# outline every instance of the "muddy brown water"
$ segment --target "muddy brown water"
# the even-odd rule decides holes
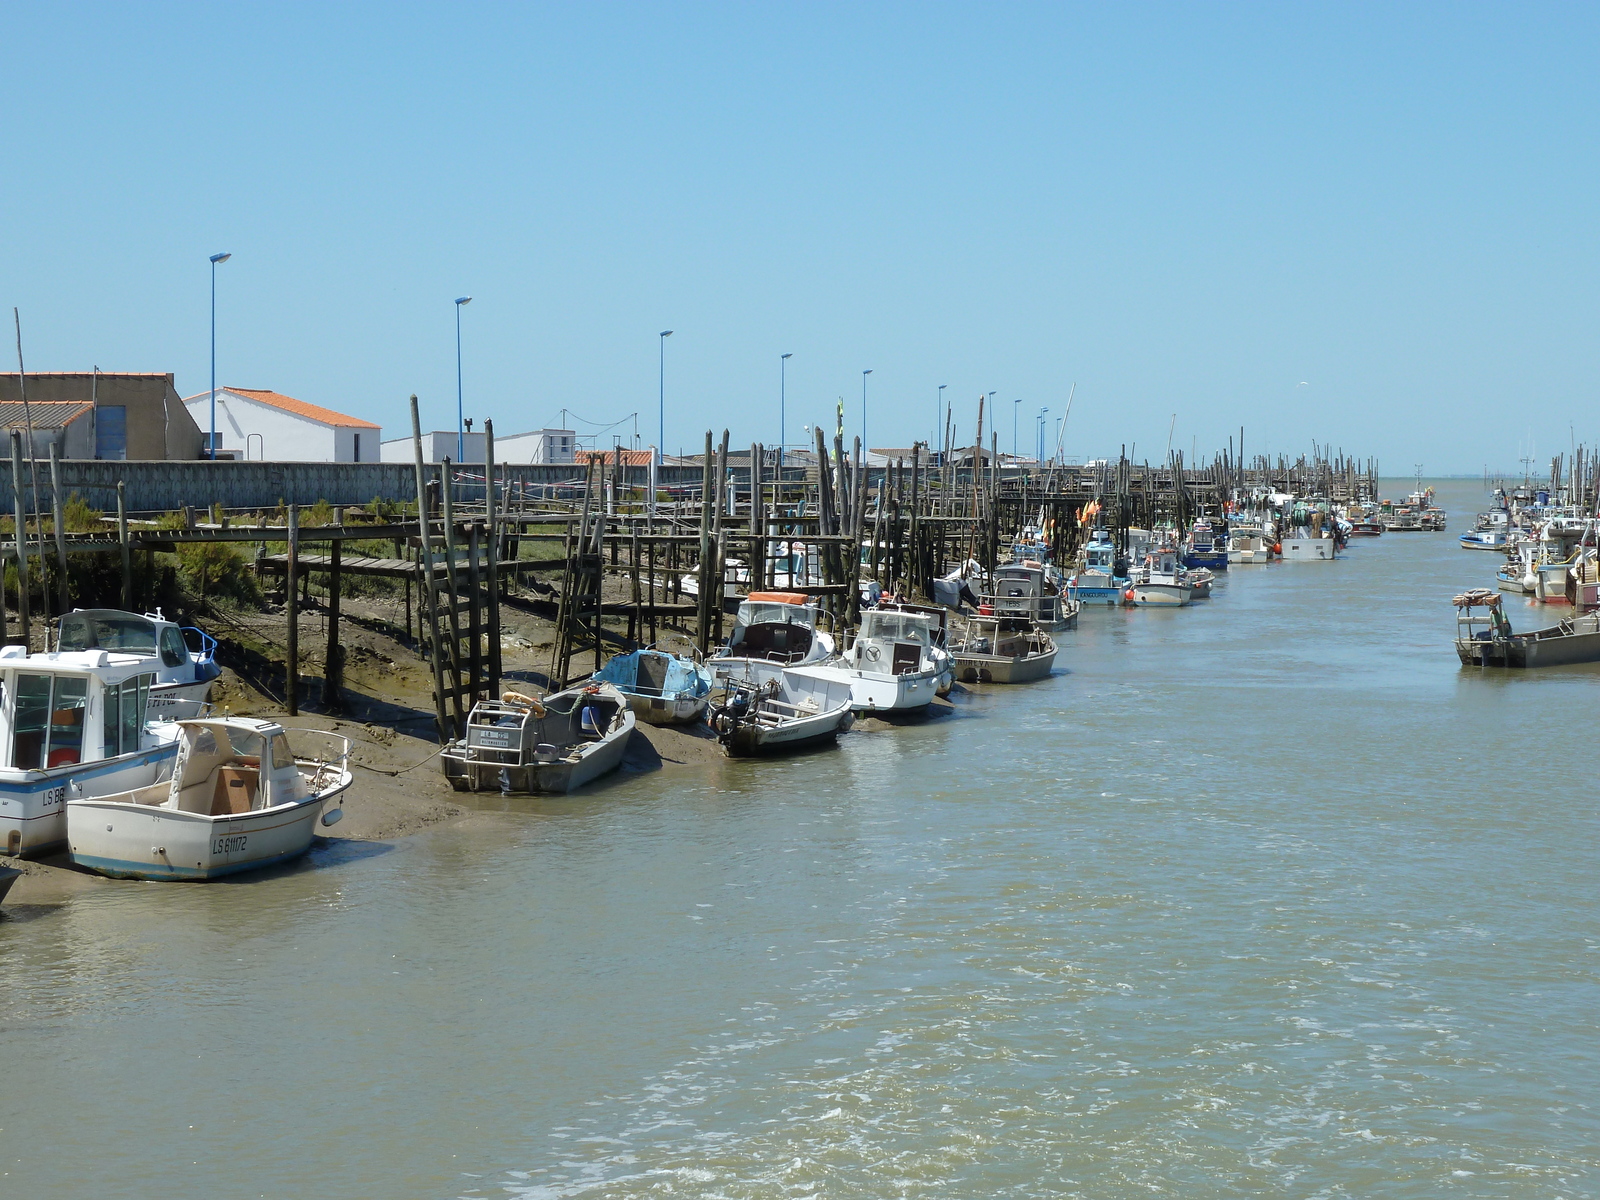
[[[967,691],[940,721],[850,734],[833,752],[633,774],[569,800],[485,800],[483,816],[389,843],[326,842],[299,867],[226,883],[100,885],[0,923],[0,1195],[73,1197],[1184,1196],[1583,1197],[1600,1191],[1595,789],[1586,760],[1600,666],[1509,677],[1462,671],[1451,650],[1453,592],[1492,579],[1494,557],[1455,547],[1483,496],[1475,485],[1443,484],[1453,530],[1358,541],[1340,562],[1234,569],[1210,602],[1182,611],[1091,611],[1063,641],[1059,672],[1037,686]],[[1513,621],[1543,623],[1518,601]]]

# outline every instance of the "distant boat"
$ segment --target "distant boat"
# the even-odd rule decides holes
[[[1089,542],[1085,544],[1081,553],[1082,564],[1079,570],[1067,580],[1069,595],[1083,604],[1116,606],[1124,603],[1128,580],[1127,566],[1107,531],[1102,528],[1092,532]]]
[[[351,786],[347,738],[319,731],[295,730],[298,739],[318,742],[315,754],[297,757],[281,724],[253,717],[179,721],[179,752],[172,779],[97,799],[70,799],[65,807],[69,842],[73,863],[112,877],[152,880],[204,880],[279,863],[308,850],[318,826],[337,823],[343,807],[329,807]]]
[[[725,689],[724,700],[711,706],[707,721],[729,756],[738,757],[779,754],[831,741],[852,726],[852,689],[848,682],[756,660],[724,661],[715,665],[718,679]]]
[[[1461,663],[1466,666],[1505,668],[1530,668],[1600,662],[1600,613],[1593,612],[1568,618],[1551,627],[1520,634],[1514,633],[1497,592],[1481,588],[1456,596],[1453,602],[1459,613],[1456,647]],[[1482,608],[1482,617],[1473,610]]]
[[[998,566],[992,573],[990,593],[981,596],[980,613],[986,605],[996,616],[1030,620],[1048,629],[1066,628],[1076,623],[1080,606],[1068,596],[1064,597],[1052,579],[1050,570],[1036,560]]]
[[[705,711],[713,685],[711,671],[693,655],[675,655],[652,646],[615,656],[592,676],[593,681],[612,684],[622,693],[639,720],[656,725],[686,724],[699,720]]]
[[[1195,589],[1187,570],[1179,561],[1176,547],[1169,543],[1155,548],[1145,555],[1142,562],[1131,570],[1124,602],[1134,606],[1173,607],[1188,606],[1194,598]]]
[[[1213,570],[1226,570],[1230,561],[1228,532],[1225,521],[1202,517],[1193,522],[1183,559],[1184,565],[1191,568],[1205,568]]]
[[[1462,549],[1502,551],[1506,548],[1507,536],[1505,530],[1476,530],[1459,536],[1458,541]]]
[[[510,690],[499,701],[480,700],[469,713],[466,736],[451,743],[441,754],[445,775],[457,790],[495,789],[507,794],[568,793],[617,768],[637,722],[625,696],[609,682],[588,682],[539,699]]]

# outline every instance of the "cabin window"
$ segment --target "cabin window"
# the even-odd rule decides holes
[[[50,712],[52,676],[32,674],[18,674],[16,682],[16,694],[13,721],[13,766],[20,770],[40,770],[44,762],[48,719]]]
[[[286,735],[280,733],[271,739],[273,769],[279,770],[294,766],[294,759]]]
[[[88,679],[81,677],[55,677],[48,742],[46,750],[46,768],[53,768],[81,762],[82,758]]]
[[[132,753],[140,749],[140,736],[145,720],[145,714],[151,675],[140,675],[126,680],[122,683],[120,704],[121,730],[119,753]]]
[[[103,755],[107,758],[116,757],[120,752],[121,706],[121,687],[115,684],[108,684],[104,687],[102,721],[103,743]]]
[[[160,653],[163,664],[168,667],[180,667],[187,661],[187,651],[180,631],[171,625],[163,628],[160,637]]]

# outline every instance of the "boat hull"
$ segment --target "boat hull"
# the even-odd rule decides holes
[[[1074,586],[1071,590],[1071,596],[1083,605],[1117,606],[1123,604],[1126,585],[1118,585]]]
[[[0,770],[0,846],[6,854],[27,856],[49,852],[67,842],[66,804],[70,800],[107,796],[143,787],[169,776],[178,751],[176,740],[137,753],[48,771]]]
[[[624,692],[630,709],[639,721],[658,726],[680,725],[693,723],[703,718],[709,701],[709,695],[694,697],[655,697],[638,695]]]
[[[843,665],[831,665],[791,668],[790,673],[801,677],[842,682],[850,688],[850,708],[855,713],[911,712],[925,709],[936,696],[945,667],[941,666],[934,669],[897,675],[857,670]]]
[[[1331,560],[1337,555],[1334,538],[1308,538],[1284,538],[1281,542],[1283,560],[1308,561]]]
[[[724,742],[725,750],[730,757],[755,757],[785,753],[836,740],[837,736],[850,728],[853,719],[849,707],[770,727],[753,722],[742,723]]]
[[[1002,656],[963,653],[956,655],[956,675],[964,683],[1014,684],[1033,681],[1050,675],[1058,649],[1053,647],[1048,651],[1030,655]]]
[[[1600,632],[1539,637],[1533,634],[1494,639],[1457,639],[1456,647],[1462,664],[1467,666],[1524,669],[1600,662]]]
[[[281,863],[302,855],[309,849],[326,803],[348,788],[348,780],[341,786],[294,803],[260,811],[221,816],[211,816],[126,802],[75,800],[66,805],[70,851],[75,864],[111,877],[147,880],[206,880]]]
[[[148,719],[153,720],[175,721],[199,717],[207,702],[212,681],[208,679],[185,683],[158,684],[150,689],[147,709]]]
[[[1185,584],[1133,583],[1128,590],[1132,593],[1132,599],[1125,602],[1135,606],[1168,607],[1188,606],[1193,600],[1193,588]]]

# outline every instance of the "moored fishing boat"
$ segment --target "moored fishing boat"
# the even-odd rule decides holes
[[[1213,571],[1226,570],[1230,561],[1230,546],[1227,525],[1224,520],[1201,517],[1194,522],[1188,537],[1188,542],[1183,558],[1184,565],[1190,568],[1205,568]]]
[[[725,648],[708,662],[715,675],[717,664],[745,660],[754,660],[791,665],[825,661],[836,653],[833,637],[818,628],[818,610],[803,592],[751,592],[739,605],[733,629]]]
[[[858,713],[910,712],[925,709],[942,687],[948,691],[951,663],[949,655],[934,643],[935,620],[930,616],[896,609],[875,609],[862,612],[860,629],[850,646],[834,660],[789,668],[791,674],[843,682],[850,688],[852,709]]]
[[[0,791],[0,849],[11,855],[44,853],[66,842],[65,804],[70,799],[114,794],[168,779],[177,750],[177,729],[173,724],[148,720],[149,694],[156,675],[148,658],[98,649],[29,655],[21,645],[0,648]]]
[[[457,790],[495,789],[505,793],[567,793],[592,781],[618,767],[637,720],[624,695],[610,683],[587,682],[540,699],[514,691],[504,692],[501,700],[479,700],[468,716],[466,736],[451,743],[441,754],[444,773]]]
[[[987,616],[970,617],[950,644],[957,678],[965,683],[1017,683],[1031,681],[1049,675],[1058,649],[1048,634],[1030,621]]]
[[[1557,625],[1520,634],[1513,631],[1497,591],[1475,589],[1455,597],[1453,603],[1458,610],[1456,648],[1462,665],[1501,668],[1531,668],[1600,662],[1600,612],[1592,612],[1563,619]],[[1473,610],[1482,608],[1481,617]]]
[[[997,616],[1030,620],[1048,629],[1065,629],[1075,622],[1080,607],[1068,596],[1063,596],[1049,569],[1037,561],[1001,565],[992,572],[990,593],[981,597],[980,612],[985,605]]]
[[[704,714],[712,688],[712,674],[695,654],[676,654],[652,646],[615,656],[591,677],[594,681],[612,684],[624,697],[639,720],[656,725],[684,724],[696,721]]]
[[[787,669],[775,663],[747,660],[743,662],[726,661],[716,666],[717,679],[724,686],[724,698],[709,708],[708,723],[730,757],[745,757],[785,753],[835,740],[839,733],[847,731],[852,725],[852,689],[846,681],[804,673],[804,668]]]
[[[1464,534],[1457,539],[1462,549],[1478,550],[1504,551],[1508,537],[1504,530],[1475,530]]]
[[[1122,604],[1128,583],[1127,568],[1108,532],[1103,529],[1096,529],[1082,549],[1079,569],[1067,581],[1068,595],[1082,604],[1115,606]]]
[[[66,806],[69,848],[74,864],[114,877],[153,880],[203,880],[280,863],[308,850],[319,826],[337,823],[343,806],[334,806],[351,784],[347,737],[310,730],[292,730],[301,746],[291,747],[289,732],[276,722],[251,717],[178,721],[178,753],[172,777],[134,790],[98,798],[69,800]]]
[[[1176,548],[1168,543],[1152,549],[1138,566],[1132,569],[1124,600],[1128,605],[1148,607],[1179,607],[1189,605],[1194,598],[1194,588],[1187,571],[1178,560]]]

